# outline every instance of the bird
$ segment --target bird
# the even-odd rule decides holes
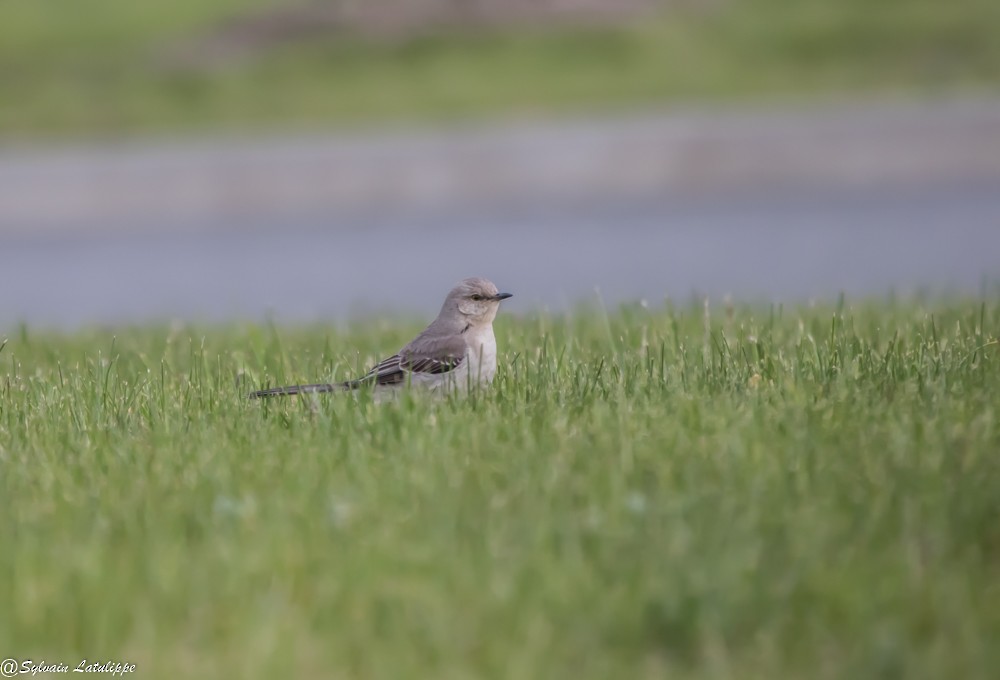
[[[512,297],[512,293],[500,292],[494,283],[484,278],[475,277],[462,280],[448,293],[436,318],[419,334],[395,354],[379,362],[362,377],[342,382],[295,385],[258,390],[250,394],[250,399],[358,390],[369,386],[379,393],[398,390],[409,385],[436,390],[449,389],[461,391],[471,387],[491,384],[497,369],[497,347],[492,325],[502,301]]]

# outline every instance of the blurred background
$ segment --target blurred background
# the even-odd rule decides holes
[[[1000,4],[992,0],[263,0],[180,0],[153,4],[126,0],[5,0],[0,12],[0,333],[21,323],[60,328],[166,320],[308,322],[403,310],[414,315],[431,315],[454,280],[483,275],[516,294],[511,310],[564,309],[599,296],[604,303],[727,295],[746,301],[788,301],[896,293],[995,294],[1000,271]]]

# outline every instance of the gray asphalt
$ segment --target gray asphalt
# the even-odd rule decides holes
[[[508,204],[467,210],[439,210],[350,218],[316,214],[289,218],[234,218],[209,224],[148,221],[143,229],[131,231],[105,224],[80,226],[73,234],[44,232],[0,234],[0,334],[22,324],[60,328],[177,319],[209,322],[274,319],[279,322],[335,320],[372,313],[433,314],[447,288],[464,276],[483,274],[517,295],[507,307],[514,312],[545,308],[558,311],[599,297],[608,305],[642,298],[655,305],[667,296],[685,301],[693,294],[753,301],[801,302],[811,299],[926,291],[995,295],[1000,277],[1000,182],[993,180],[817,189],[709,192],[694,196],[667,194],[641,199]]]

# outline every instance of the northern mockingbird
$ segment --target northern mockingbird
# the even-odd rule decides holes
[[[501,301],[510,297],[511,293],[501,293],[493,283],[483,278],[469,278],[462,281],[449,292],[437,317],[430,325],[397,353],[377,364],[363,377],[341,383],[297,385],[254,391],[250,396],[254,398],[351,390],[372,386],[376,391],[395,390],[408,384],[434,389],[468,389],[471,385],[489,384],[495,375],[497,366],[497,347],[492,325]]]

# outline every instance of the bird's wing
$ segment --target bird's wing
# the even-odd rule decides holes
[[[440,375],[448,373],[458,368],[465,360],[467,347],[464,338],[459,335],[452,335],[436,337],[428,337],[422,335],[405,347],[398,353],[381,361],[357,382],[362,384],[370,381],[377,385],[392,385],[406,382],[408,374]]]

